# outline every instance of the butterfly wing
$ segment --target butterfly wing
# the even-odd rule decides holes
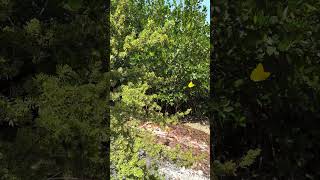
[[[259,81],[260,77],[259,79],[259,67],[258,69],[259,65],[254,69],[253,70],[251,73],[250,78],[251,80],[257,82],[255,81]]]
[[[188,84],[189,89],[190,88],[191,88],[195,86],[192,81]]]
[[[263,75],[263,80],[265,80],[269,77],[271,73],[269,72],[264,72]]]
[[[265,80],[270,76],[270,72],[265,72],[262,64],[260,62],[257,66],[252,72],[250,76],[250,78],[251,80],[256,82]]]

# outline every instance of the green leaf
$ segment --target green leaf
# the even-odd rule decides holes
[[[248,151],[246,155],[242,158],[239,164],[239,167],[244,168],[249,166],[252,165],[257,157],[258,156],[260,155],[261,151],[261,149],[257,149],[253,150],[252,149]]]
[[[281,51],[287,51],[291,45],[292,43],[292,42],[288,40],[285,40],[281,41],[278,45],[278,49]]]
[[[254,24],[258,23],[257,22],[257,16],[255,15],[253,19]]]
[[[68,0],[68,1],[64,6],[64,8],[69,10],[72,11],[78,11],[82,6],[82,2],[83,4],[82,0]]]
[[[234,110],[235,109],[231,106],[227,106],[229,107],[225,107],[224,110],[226,112],[230,112]]]
[[[242,85],[244,81],[243,79],[239,79],[235,81],[234,84],[235,87],[238,87]]]
[[[274,54],[275,55],[279,54],[278,53],[278,52],[275,47],[269,46],[268,46],[266,51],[269,56],[270,54],[270,56]]]
[[[246,127],[246,119],[243,115],[239,120],[239,125],[242,127]]]
[[[312,11],[316,11],[317,9],[317,8],[307,3],[304,5],[306,6],[308,11],[311,12]]]
[[[287,19],[288,7],[288,5],[284,10],[282,16],[282,20],[283,20]]]

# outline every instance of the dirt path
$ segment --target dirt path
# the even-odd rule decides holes
[[[191,169],[180,168],[168,162],[164,162],[166,163],[161,164],[159,168],[159,173],[163,175],[166,179],[167,180],[208,180],[211,178],[207,175],[204,175],[202,171],[198,171]]]
[[[192,154],[195,156],[201,155],[205,155],[205,158],[202,160],[194,163],[190,169],[180,168],[180,169],[171,164],[166,163],[160,167],[161,172],[161,169],[169,175],[172,174],[171,179],[177,179],[173,177],[178,177],[186,179],[182,177],[190,177],[190,174],[194,174],[194,177],[198,176],[200,177],[195,179],[206,179],[209,175],[210,170],[209,163],[209,151],[210,153],[209,145],[210,141],[209,139],[208,126],[205,126],[198,123],[186,123],[175,125],[171,125],[166,128],[162,128],[158,125],[151,122],[147,122],[142,124],[139,128],[145,129],[153,134],[157,137],[157,142],[167,146],[168,148],[172,148],[179,144],[182,151],[192,150]]]

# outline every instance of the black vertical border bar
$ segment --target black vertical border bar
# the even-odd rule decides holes
[[[217,32],[215,27],[218,27],[218,22],[220,10],[219,9],[219,3],[223,3],[224,0],[219,1],[219,2],[212,0],[210,0],[210,99],[209,97],[210,102],[208,103],[209,107],[210,131],[210,179],[212,180],[216,180],[218,179],[214,179],[218,177],[214,176],[214,161],[218,158],[220,153],[221,153],[219,148],[218,146],[221,142],[220,143],[221,137],[221,128],[219,128],[219,122],[218,124],[219,119],[215,116],[214,111],[212,111],[210,107],[212,102],[216,101],[217,97],[214,84],[215,84],[218,71],[215,65],[216,63],[217,65],[219,49],[221,49],[219,46],[218,41]]]
[[[104,167],[103,166],[103,171],[107,173],[105,179],[107,180],[111,179],[110,174],[110,106],[109,102],[110,96],[110,79],[108,79],[107,82],[107,87],[106,98],[107,108],[104,117],[103,122],[103,126],[106,126],[107,136],[107,140],[106,142],[102,142],[102,158],[106,158],[106,163]],[[103,37],[106,42],[105,43],[105,59],[101,60],[103,61],[102,66],[103,64],[103,71],[110,73],[110,22],[111,4],[111,0],[103,0],[104,2],[104,13],[102,18],[103,18],[105,32]]]
[[[214,74],[215,76],[214,65],[215,55],[214,50],[215,52],[214,43],[215,36],[216,34],[214,28],[214,13],[213,0],[210,0],[210,77],[210,81],[209,85],[210,89],[209,107],[211,102],[214,101],[215,97],[214,96]],[[212,111],[209,111],[209,116],[210,136],[210,179],[214,180],[213,171],[213,164],[215,157],[215,153],[216,145],[215,141],[217,136],[216,137],[215,125],[216,123],[215,122],[214,115]]]

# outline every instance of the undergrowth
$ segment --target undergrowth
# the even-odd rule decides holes
[[[115,103],[111,110],[111,128],[112,132],[111,141],[111,169],[112,179],[124,178],[131,179],[143,178],[148,179],[161,179],[161,176],[158,174],[157,169],[160,162],[166,160],[180,166],[190,167],[193,163],[204,156],[193,157],[191,150],[183,152],[179,146],[168,149],[165,145],[157,144],[155,137],[149,133],[138,128],[139,124],[144,121],[151,121],[155,122],[163,127],[170,124],[176,124],[180,118],[190,113],[190,109],[185,112],[181,112],[171,115],[165,114],[161,112],[161,107],[153,100],[158,96],[154,94],[147,95],[146,92],[149,87],[147,83],[137,83],[139,84],[128,83],[128,85],[123,85],[116,91],[112,93],[112,99]]]

